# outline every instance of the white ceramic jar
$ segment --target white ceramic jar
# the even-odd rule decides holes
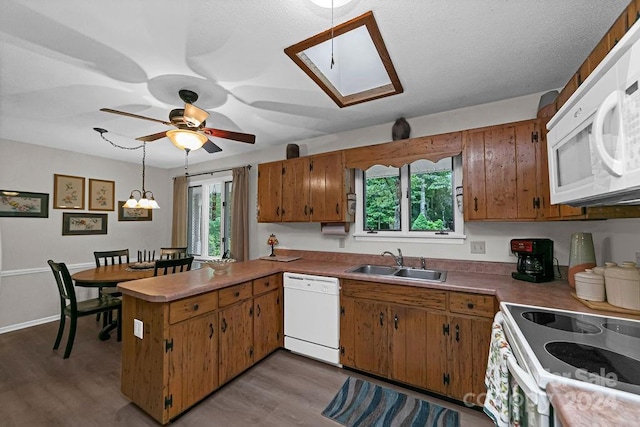
[[[605,284],[604,277],[595,273],[590,269],[584,271],[575,273],[575,283],[576,295],[581,299],[593,301],[605,301]]]
[[[620,307],[635,310],[640,310],[640,272],[633,261],[625,261],[619,266],[612,266],[604,269],[607,300],[610,304]]]

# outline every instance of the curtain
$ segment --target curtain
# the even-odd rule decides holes
[[[248,203],[249,167],[233,168],[232,206],[231,235],[231,252],[237,261],[249,260],[248,228],[249,224],[248,215]]]
[[[188,198],[188,187],[187,176],[179,176],[174,179],[173,196],[173,210],[171,247],[187,247],[187,220]]]

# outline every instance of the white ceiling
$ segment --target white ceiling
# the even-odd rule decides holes
[[[335,25],[372,10],[405,91],[401,94],[341,109],[282,52],[285,48],[331,27],[331,11],[306,0],[115,0],[97,2],[82,0],[2,0],[0,4],[0,139],[36,144],[138,163],[141,152],[114,148],[91,129],[101,126],[110,132],[104,135],[117,144],[130,147],[138,145],[136,137],[167,130],[166,125],[99,112],[102,106],[165,120],[171,109],[183,107],[177,91],[184,88],[199,92],[200,98],[195,104],[211,113],[206,126],[255,134],[258,148],[386,123],[402,116],[408,118],[535,93],[563,86],[625,7],[629,0],[454,0],[356,0],[334,10]],[[164,137],[147,146],[147,164],[164,168],[181,167],[185,156]],[[212,138],[224,151],[211,155],[200,149],[190,155],[190,163],[212,160],[254,149],[251,145]]]

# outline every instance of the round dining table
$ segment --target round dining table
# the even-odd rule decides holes
[[[100,288],[107,287],[115,287],[119,283],[144,278],[153,277],[154,273],[154,266],[145,269],[133,268],[137,263],[129,263],[127,264],[121,264],[107,265],[76,272],[71,277],[75,282],[76,286]],[[105,323],[98,336],[100,340],[104,341],[110,339],[110,332],[117,327],[117,323],[112,321]]]

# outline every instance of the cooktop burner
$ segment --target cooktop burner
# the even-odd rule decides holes
[[[585,313],[506,303],[501,303],[501,310],[504,315],[505,328],[509,342],[516,348],[540,387],[545,388],[547,383],[553,381],[580,381],[630,393],[640,396],[640,321]]]
[[[596,334],[603,331],[597,326],[579,319],[560,314],[537,311],[530,311],[522,313],[522,317],[532,322],[549,328],[576,333],[591,334]]]

